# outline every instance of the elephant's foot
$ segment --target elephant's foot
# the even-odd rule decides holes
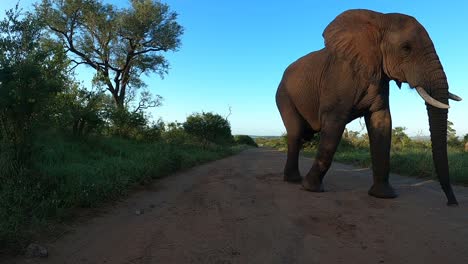
[[[398,196],[394,189],[393,188],[389,183],[374,183],[374,184],[370,189],[368,192],[368,194],[375,197],[380,198],[388,199],[397,197]]]
[[[307,177],[302,181],[302,185],[305,190],[313,192],[324,192],[324,188],[322,183],[320,183],[317,181],[311,181],[307,179]]]
[[[302,177],[301,177],[299,172],[298,171],[291,173],[285,172],[284,175],[284,181],[292,183],[300,183],[302,181]]]

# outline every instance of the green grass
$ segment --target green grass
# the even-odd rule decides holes
[[[109,138],[99,137],[79,140],[58,135],[45,134],[41,136],[38,144],[34,148],[32,169],[27,171],[15,177],[0,177],[0,251],[18,251],[26,245],[34,235],[52,223],[69,219],[73,216],[74,209],[81,208],[97,207],[108,201],[117,199],[127,194],[134,186],[147,183],[153,179],[162,177],[173,172],[227,156],[245,149],[245,146],[228,147],[212,146],[205,148],[194,145],[174,145],[161,142],[151,143],[134,141],[117,138]]]
[[[405,148],[391,152],[390,165],[391,172],[414,177],[425,177],[436,178],[433,162],[431,149],[421,148]],[[449,148],[448,156],[450,172],[450,177],[452,182],[465,185],[468,184],[468,153]],[[348,148],[338,150],[334,159],[337,161],[350,164],[361,167],[371,167],[371,162],[370,151],[366,149],[355,149],[355,150]]]
[[[433,175],[432,154],[426,150],[403,150],[396,152],[391,152],[390,167],[391,172],[410,176],[423,177],[432,177]],[[340,162],[354,165],[360,167],[371,167],[372,164],[369,150],[358,149],[356,150],[347,149],[345,150],[341,150],[336,153],[334,160]]]
[[[425,177],[436,178],[432,157],[432,153],[429,142],[411,142],[408,146],[394,145],[391,152],[390,168],[391,172],[409,176],[420,177]],[[371,162],[370,151],[366,145],[358,141],[356,145],[342,142],[334,156],[334,161],[336,161],[360,167],[371,167]],[[450,172],[450,177],[453,183],[468,185],[468,152],[464,152],[459,148],[448,147],[448,156]],[[258,144],[263,146],[272,147],[283,151],[287,149],[285,141],[282,137],[273,139],[263,139],[257,140]],[[315,157],[316,151],[316,147],[306,147],[303,151],[303,155],[310,157]]]

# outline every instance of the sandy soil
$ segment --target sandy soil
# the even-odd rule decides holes
[[[300,185],[289,184],[282,181],[282,170],[285,159],[284,153],[266,149],[252,149],[235,156],[200,166],[155,182],[150,189],[138,192],[125,200],[107,208],[103,214],[78,224],[59,240],[45,244],[49,249],[49,257],[45,259],[23,259],[9,260],[4,263],[119,263],[126,264],[149,263],[468,263],[468,188],[455,187],[460,204],[459,208],[445,207],[445,198],[436,182],[392,175],[390,179],[401,195],[397,199],[387,200],[377,199],[366,195],[371,183],[370,169],[359,169],[337,163],[333,164],[326,178],[326,193],[312,193],[301,190]],[[311,159],[301,158],[301,170],[304,175],[311,165]]]

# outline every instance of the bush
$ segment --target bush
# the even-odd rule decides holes
[[[312,136],[309,140],[304,140],[302,146],[303,149],[306,150],[314,150],[318,149],[318,147],[320,140],[320,133],[316,133],[316,134]]]
[[[181,123],[173,122],[166,124],[165,130],[162,134],[162,139],[167,143],[174,145],[180,145],[178,146],[187,145],[193,143],[193,137],[188,134],[187,133],[184,129]]]
[[[112,107],[108,110],[108,135],[116,136],[127,139],[134,139],[140,141],[153,141],[160,140],[163,132],[165,128],[163,120],[159,120],[155,122],[149,123],[148,117],[141,111],[137,112],[131,112],[124,108],[118,108]]]
[[[82,87],[80,87],[78,83],[72,83],[64,90],[56,95],[48,106],[48,111],[50,114],[50,120],[55,126],[72,132],[76,136],[83,136],[95,132],[100,133],[105,126],[108,109],[112,102],[110,97],[99,91],[89,91]]]
[[[246,135],[237,135],[235,136],[234,137],[234,141],[235,143],[240,145],[241,144],[257,147],[259,146],[257,144],[250,136]]]
[[[229,122],[224,118],[217,114],[201,112],[203,113],[195,113],[188,117],[187,118],[186,122],[183,123],[183,127],[185,131],[189,134],[194,136],[202,141],[202,145],[205,146],[209,143],[221,144],[222,145],[229,144],[233,141],[231,132],[231,128]]]
[[[0,169],[0,176],[13,177],[15,173],[20,173],[23,166],[27,167],[31,156],[30,151],[36,128],[49,113],[44,112],[44,107],[52,96],[63,89],[68,76],[65,71],[67,63],[61,52],[54,53],[59,48],[46,46],[42,39],[42,31],[40,22],[31,14],[21,14],[18,8],[7,11],[4,19],[0,21],[0,143],[0,166],[8,165]],[[9,170],[3,168],[11,168]]]
[[[394,150],[401,150],[406,148],[411,145],[412,142],[408,135],[405,133],[406,127],[395,127],[392,131],[392,142],[391,142],[393,151]]]

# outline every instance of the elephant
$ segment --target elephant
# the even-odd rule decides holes
[[[459,205],[450,184],[447,151],[447,120],[449,99],[460,101],[460,97],[449,92],[447,78],[432,41],[424,27],[413,17],[398,13],[382,13],[363,9],[347,10],[337,16],[325,29],[323,35],[325,47],[301,57],[286,68],[284,72],[276,93],[276,103],[287,133],[287,157],[284,169],[284,181],[302,183],[303,189],[314,192],[324,192],[323,179],[329,168],[347,123],[359,117],[364,117],[369,137],[373,179],[373,184],[367,194],[379,198],[394,198],[398,195],[389,182],[389,170],[392,123],[389,105],[389,83],[392,79],[401,90],[401,83],[407,83],[411,89],[415,88],[425,102],[428,115],[431,136],[433,161],[440,184],[447,198],[447,205]],[[298,164],[299,151],[304,140],[308,140],[317,132],[320,136],[317,153],[311,168],[303,179],[299,173]]]

